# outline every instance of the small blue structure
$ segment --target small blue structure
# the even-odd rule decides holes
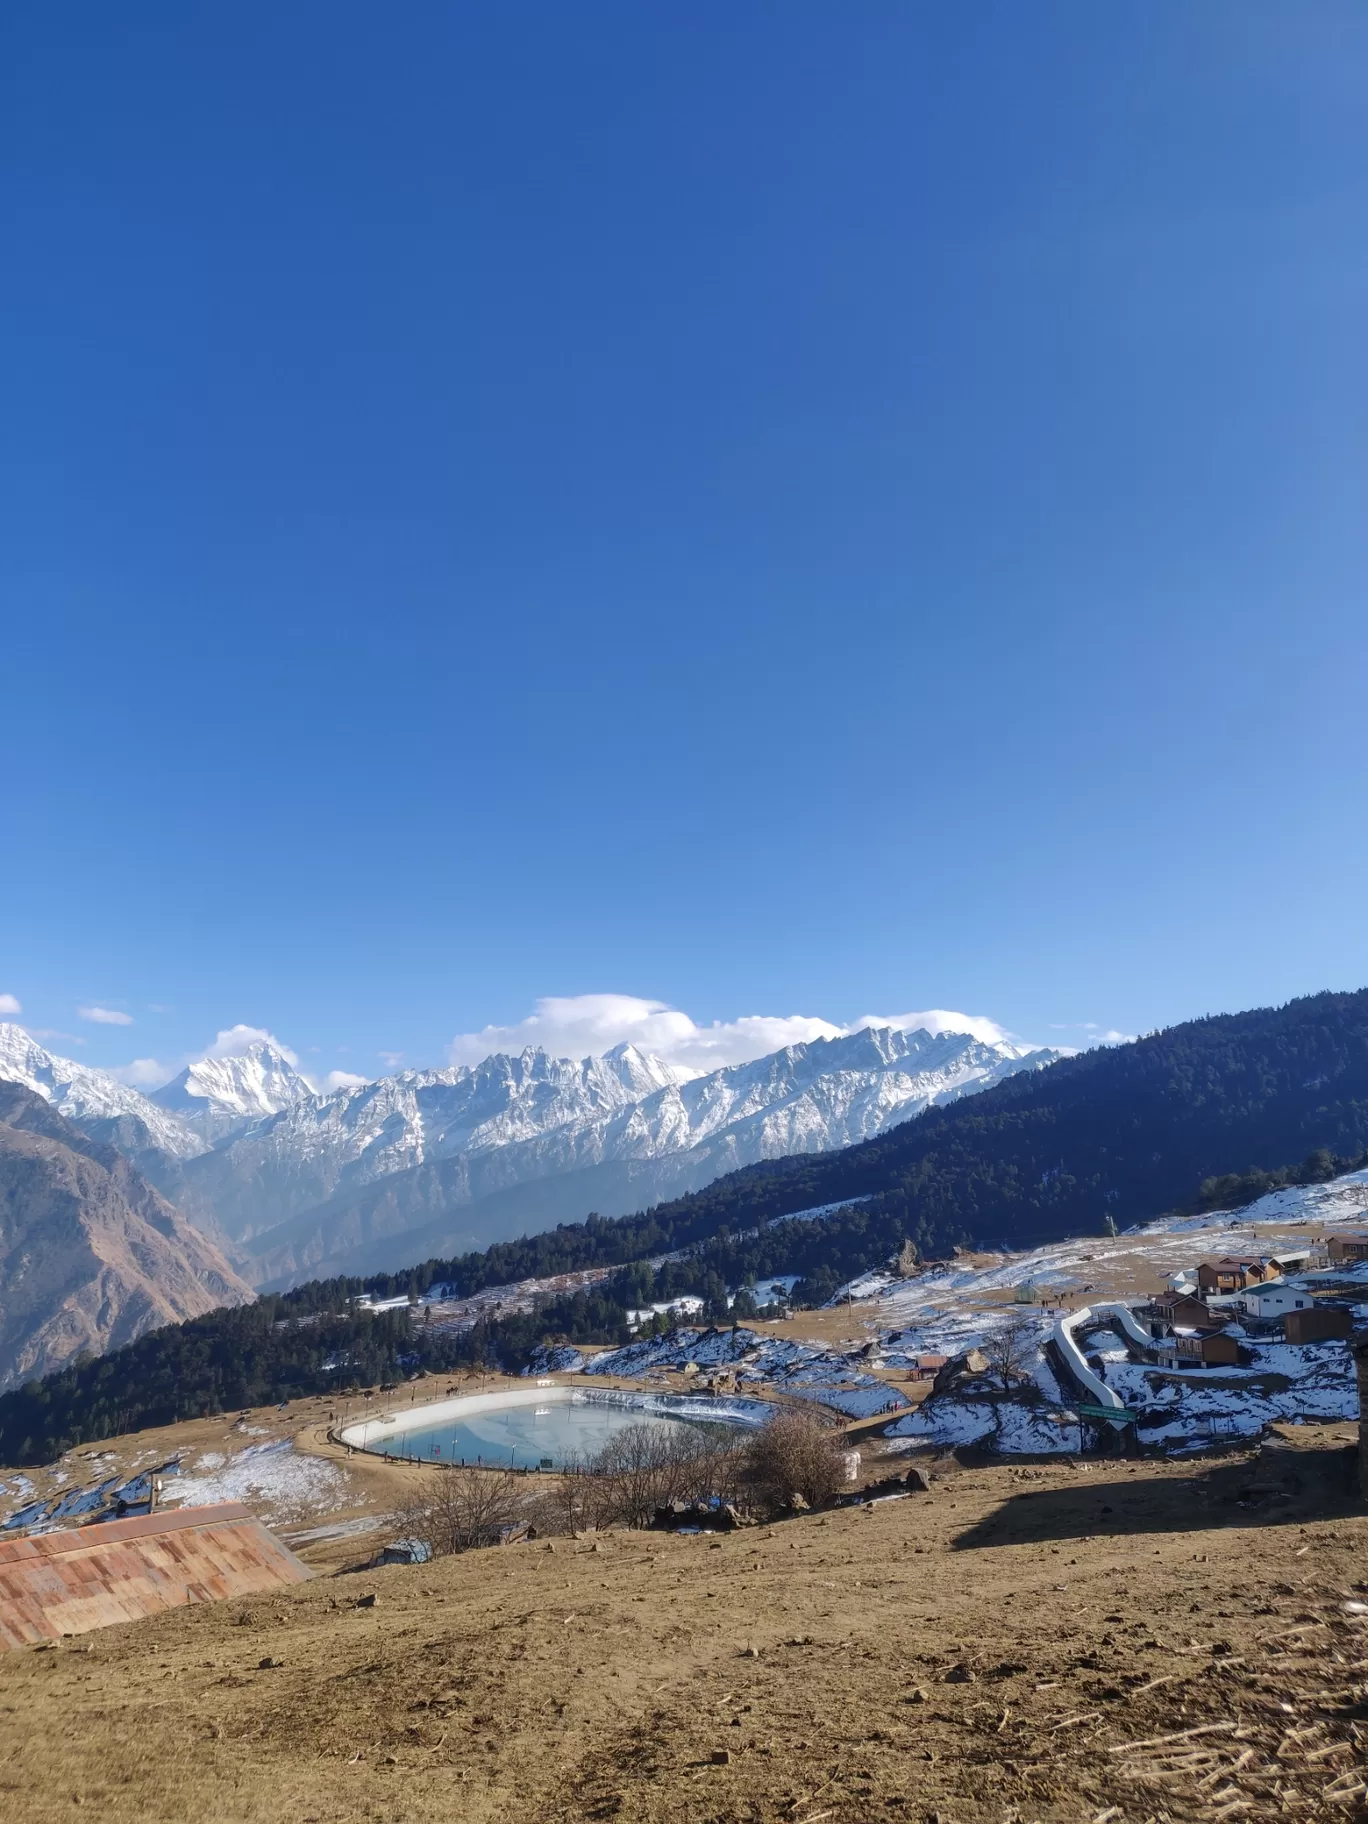
[[[395,1540],[383,1548],[377,1561],[379,1565],[396,1564],[414,1565],[429,1562],[433,1556],[429,1542],[414,1538]]]

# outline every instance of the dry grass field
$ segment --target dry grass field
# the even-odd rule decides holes
[[[714,1537],[631,1534],[527,1543],[411,1568],[327,1574],[287,1595],[193,1608],[0,1659],[0,1815],[10,1824],[70,1817],[76,1807],[116,1820],[321,1824],[618,1819],[667,1824],[853,1824],[877,1818],[950,1824],[1276,1818],[1363,1819],[1368,1718],[1368,1615],[1368,1515],[1347,1488],[1344,1426],[1203,1466],[1121,1462],[968,1469],[946,1459],[929,1494]]]

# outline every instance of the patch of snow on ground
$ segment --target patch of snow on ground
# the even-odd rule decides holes
[[[996,1428],[992,1408],[988,1402],[946,1399],[928,1401],[911,1414],[891,1426],[887,1435],[935,1444],[944,1448],[954,1448],[978,1444],[987,1441]]]
[[[825,1308],[836,1308],[848,1302],[862,1301],[883,1296],[891,1287],[901,1283],[899,1277],[889,1272],[876,1270],[867,1272],[841,1286],[827,1303]]]
[[[228,1502],[248,1502],[264,1508],[267,1520],[304,1518],[339,1501],[345,1486],[345,1477],[329,1462],[295,1452],[289,1439],[249,1447],[221,1467],[213,1468],[208,1475],[184,1475],[166,1490],[164,1500],[190,1509]]]
[[[358,1536],[378,1529],[396,1520],[397,1516],[393,1514],[369,1515],[289,1533],[286,1542],[292,1547],[308,1543]]]
[[[841,1355],[818,1346],[765,1335],[743,1327],[702,1331],[680,1330],[671,1336],[644,1340],[598,1356],[586,1365],[584,1373],[634,1377],[657,1368],[675,1368],[691,1362],[702,1368],[734,1368],[739,1381],[749,1381],[833,1407],[852,1417],[863,1417],[908,1405],[903,1394]]]
[[[1358,1398],[1352,1359],[1344,1341],[1334,1341],[1297,1347],[1279,1343],[1250,1345],[1256,1361],[1249,1367],[1160,1371],[1141,1363],[1107,1360],[1105,1377],[1127,1404],[1141,1413],[1136,1431],[1142,1442],[1166,1442],[1203,1435],[1254,1436],[1274,1422],[1303,1418],[1325,1422],[1358,1417]],[[1286,1387],[1268,1386],[1265,1376],[1287,1380]]]

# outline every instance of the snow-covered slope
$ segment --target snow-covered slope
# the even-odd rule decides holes
[[[218,1142],[249,1124],[317,1099],[314,1090],[279,1046],[268,1040],[257,1040],[239,1055],[204,1058],[192,1063],[152,1096],[159,1106],[174,1113],[210,1141]]]
[[[583,1215],[590,1207],[609,1215],[691,1189],[743,1164],[799,1152],[823,1151],[865,1139],[938,1103],[987,1087],[1018,1070],[1050,1062],[1058,1054],[984,1043],[969,1036],[884,1029],[787,1048],[761,1060],[694,1077],[624,1045],[600,1058],[559,1061],[540,1051],[491,1058],[471,1069],[405,1073],[293,1107],[191,1166],[186,1179],[235,1240],[248,1244],[263,1282],[332,1268],[374,1235],[389,1261],[408,1256],[399,1239],[412,1229],[426,1251],[444,1247],[443,1216],[496,1199],[474,1230],[463,1219],[452,1245]]]
[[[16,1082],[36,1092],[88,1135],[133,1157],[152,1149],[182,1160],[206,1151],[206,1142],[184,1120],[109,1074],[51,1054],[22,1028],[11,1023],[0,1023],[0,1081]]]

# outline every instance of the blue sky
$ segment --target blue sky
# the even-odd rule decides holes
[[[0,428],[0,735],[4,748],[0,984],[34,1029],[74,1035],[89,1062],[179,1058],[239,1022],[280,1033],[318,1071],[441,1061],[454,1036],[519,1025],[542,997],[643,996],[709,1022],[960,1007],[1046,1042],[1368,983],[1364,851],[1368,380],[1368,17],[1358,5],[924,7],[875,4],[297,5],[283,9],[80,2],[8,18],[0,67],[6,405]]]

